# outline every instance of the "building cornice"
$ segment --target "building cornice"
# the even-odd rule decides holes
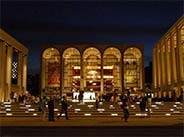
[[[28,54],[28,48],[27,48],[22,44],[19,42],[14,38],[7,33],[3,30],[0,28],[0,39],[9,45],[16,48],[18,50],[24,53],[24,54]]]

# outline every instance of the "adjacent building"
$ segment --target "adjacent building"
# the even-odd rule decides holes
[[[27,77],[27,60],[28,50],[25,46],[20,43],[14,38],[1,29],[0,30],[0,102],[6,101],[10,100],[10,93],[12,92],[16,93],[17,97],[20,94],[24,93],[26,91]]]
[[[182,16],[165,34],[160,40],[156,43],[152,53],[153,63],[153,88],[155,92],[155,96],[160,97],[179,97],[182,93],[182,89],[184,89],[184,16]]]
[[[42,58],[41,67],[41,88],[42,94],[52,94],[59,95],[64,94],[71,95],[80,90],[84,91],[86,96],[88,99],[97,95],[108,94],[115,92],[120,93],[124,92],[126,89],[130,89],[133,91],[142,91],[144,87],[144,62],[143,60],[144,56],[143,49],[143,45],[125,45],[93,44],[95,45],[83,44],[78,45],[73,44],[67,45],[52,45],[44,46],[41,57]]]

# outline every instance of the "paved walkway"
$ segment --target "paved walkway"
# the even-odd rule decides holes
[[[27,117],[1,117],[0,120],[0,125],[3,126],[44,126],[42,127],[49,126],[79,126],[77,127],[84,126],[166,126],[179,125],[183,125],[184,123],[184,118],[182,117],[160,117],[142,118],[137,118],[133,117],[132,119],[130,116],[128,123],[126,123],[119,117],[108,117],[104,118],[98,117],[93,118],[95,117],[74,118],[70,118],[70,120],[65,120],[65,118],[63,117],[58,120],[59,119],[55,118],[55,122],[48,122],[47,119],[43,121],[38,117],[29,118]]]

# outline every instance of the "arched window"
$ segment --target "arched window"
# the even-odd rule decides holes
[[[49,48],[45,50],[42,55],[42,91],[44,88],[46,96],[47,95],[52,95],[52,94],[56,95],[60,93],[59,91],[60,85],[60,69],[61,65],[60,60],[60,54],[58,50],[54,48]]]
[[[121,91],[121,82],[120,77],[121,79],[120,68],[120,64],[121,54],[119,50],[116,48],[113,47],[106,49],[103,55],[103,76],[104,88],[104,92],[106,93],[111,92],[116,90]]]
[[[74,48],[68,48],[64,51],[63,55],[63,59],[64,63],[63,61],[64,69],[64,89],[63,93],[65,93],[73,91],[73,92],[79,90],[80,88],[80,72],[81,68],[80,63],[80,54],[78,50]]]
[[[88,48],[84,51],[83,56],[83,68],[84,82],[84,86],[85,90],[91,91],[95,91],[97,93],[101,91],[101,86],[100,88],[101,84],[101,55],[98,49],[91,47],[92,48]]]
[[[124,63],[123,67],[124,69],[124,85],[125,89],[131,89],[133,88],[134,90],[138,89],[142,89],[142,56],[141,52],[138,48],[132,47],[127,49],[126,48],[126,52],[125,50],[123,57],[124,55],[124,61],[123,59]]]

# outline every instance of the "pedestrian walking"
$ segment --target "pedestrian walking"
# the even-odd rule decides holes
[[[52,97],[50,97],[50,100],[48,102],[48,107],[49,113],[48,120],[51,121],[55,121],[54,118],[54,101]]]
[[[148,94],[147,104],[148,112],[148,116],[151,117],[151,107],[152,101],[151,94]]]
[[[65,116],[66,120],[69,120],[68,115],[68,111],[67,113],[68,107],[68,103],[66,97],[67,96],[63,96],[63,98],[61,102],[61,107],[60,114],[56,117],[59,119],[61,117],[62,113],[65,113]]]
[[[44,96],[42,100],[41,98],[39,110],[41,113],[41,119],[44,120],[45,120],[46,112],[46,108],[47,110],[46,105],[46,97]]]
[[[96,99],[96,103],[95,101],[96,109],[100,108],[99,107],[99,102],[97,98]]]
[[[129,115],[128,104],[128,98],[125,96],[123,99],[123,101],[121,107],[123,109],[123,113],[124,121],[127,122],[128,122]]]
[[[143,97],[142,98],[139,105],[140,107],[141,114],[145,114],[146,104],[146,97],[145,96]]]

